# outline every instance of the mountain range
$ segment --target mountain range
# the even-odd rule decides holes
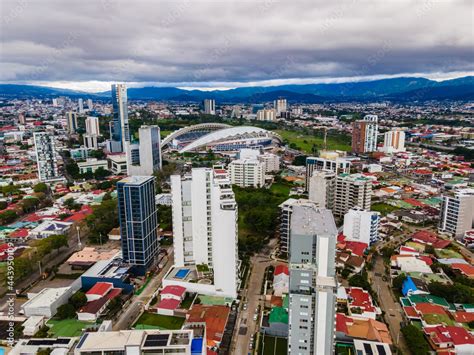
[[[241,87],[236,89],[207,91],[199,90],[186,90],[174,87],[154,87],[128,88],[128,99],[185,102],[199,102],[206,98],[215,100],[219,103],[258,103],[271,101],[282,97],[293,103],[316,103],[350,101],[380,101],[385,100],[397,102],[421,102],[431,100],[474,100],[474,75],[460,78],[438,82],[424,78],[406,77],[368,81],[326,84],[315,84],[293,85]],[[78,91],[41,86],[8,84],[0,84],[0,98],[6,99],[17,98],[50,98],[60,96],[67,96],[73,98],[81,97],[85,99],[90,98],[98,100],[110,100],[110,91],[95,93],[89,93]]]

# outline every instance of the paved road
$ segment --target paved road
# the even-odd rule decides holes
[[[132,300],[130,304],[126,309],[119,317],[113,326],[113,330],[129,329],[133,323],[139,316],[144,310],[145,304],[152,298],[154,293],[158,288],[161,284],[163,278],[166,274],[173,264],[173,252],[172,248],[168,248],[168,258],[167,262],[162,270],[156,275],[152,277],[152,279],[140,295],[132,297]]]
[[[389,282],[382,279],[382,276],[385,275],[385,268],[382,257],[376,255],[373,269],[369,274],[369,281],[372,285],[372,287],[377,294],[378,295],[379,305],[385,313],[385,318],[389,326],[389,328],[393,342],[398,346],[403,353],[409,354],[409,349],[404,338],[400,333],[400,324],[403,320],[403,312],[399,302],[395,302],[392,296],[391,286]]]

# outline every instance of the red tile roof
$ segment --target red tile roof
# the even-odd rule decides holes
[[[451,313],[456,322],[463,323],[468,323],[474,321],[474,313],[470,312],[462,311],[457,311],[453,313]]]
[[[363,256],[366,249],[367,249],[368,245],[368,244],[362,242],[352,241],[346,241],[345,244],[345,250],[350,250],[352,254],[354,254],[358,256]]]
[[[454,263],[450,265],[452,269],[458,270],[465,275],[470,278],[474,277],[474,266],[467,264],[458,263]]]
[[[411,198],[406,198],[408,199],[404,199],[403,201],[413,206],[418,207],[423,207],[427,205],[415,199]]]
[[[86,292],[86,295],[97,295],[104,296],[113,288],[113,284],[109,282],[97,282],[90,290]]]
[[[218,305],[211,306],[198,304],[193,306],[191,310],[189,310],[188,315],[187,323],[201,322],[205,322],[206,324],[207,345],[210,347],[214,346],[221,342],[228,318],[230,312],[230,308],[226,306]]]
[[[169,285],[165,287],[164,287],[162,291],[161,292],[162,296],[164,294],[171,294],[182,298],[186,291],[186,288],[176,285]]]
[[[410,306],[405,306],[407,307],[403,307],[404,310],[407,316],[407,317],[414,318],[419,318],[419,316],[414,307]]]
[[[275,267],[274,275],[278,275],[282,273],[289,275],[288,265],[280,264]]]
[[[90,302],[89,302],[78,311],[78,313],[80,313],[97,314],[100,310],[100,309],[110,300],[105,297],[102,297],[98,299]]]
[[[433,263],[433,261],[431,257],[427,256],[418,256],[417,258],[423,261],[429,266],[431,266]]]
[[[180,300],[172,299],[162,299],[157,306],[157,308],[165,309],[170,310],[174,310],[178,308],[181,302]]]
[[[449,315],[445,309],[441,306],[435,304],[425,303],[419,303],[414,306],[417,312],[421,313],[421,315],[430,314],[444,315],[449,316]]]
[[[346,289],[347,295],[352,299],[349,303],[349,307],[358,307],[368,312],[373,312],[375,311],[370,294],[362,288],[355,287],[351,287]]]
[[[10,233],[9,237],[12,238],[27,238],[29,234],[29,230],[25,228],[21,228],[16,230],[11,233]]]
[[[473,344],[474,346],[474,336],[469,333],[466,329],[462,327],[450,326],[436,326],[434,327],[425,327],[423,330],[430,338],[435,344],[449,343],[453,343],[454,345]]]

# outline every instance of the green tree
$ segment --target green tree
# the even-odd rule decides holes
[[[39,193],[37,192],[47,193],[48,189],[48,186],[44,183],[41,182],[37,184],[33,187],[34,192]]]
[[[7,208],[8,207],[8,203],[5,201],[0,201],[0,210],[3,210]]]
[[[410,352],[414,355],[423,355],[428,354],[430,348],[426,340],[425,340],[423,332],[413,325],[409,325],[401,329],[402,333],[405,338],[407,344],[410,344],[409,348]]]
[[[98,169],[94,171],[93,175],[95,179],[100,180],[101,180],[110,175],[111,173],[111,172],[107,170],[102,167],[99,167]]]
[[[69,161],[66,165],[66,167],[65,167],[68,174],[75,179],[79,178],[80,176],[80,170],[76,162],[72,161]]]
[[[89,155],[91,158],[95,158],[99,160],[104,159],[106,156],[103,150],[93,150],[91,151],[90,151]]]
[[[118,217],[117,198],[106,199],[104,198],[101,204],[97,206],[93,206],[93,213],[86,218],[86,222],[90,232],[90,240],[94,243],[99,243],[100,239],[104,240],[107,236],[111,229],[119,226]]]
[[[82,307],[87,304],[87,298],[84,292],[80,291],[78,291],[74,294],[73,294],[69,300],[69,301],[77,311],[79,309]]]
[[[401,291],[402,289],[403,283],[406,278],[406,275],[403,273],[394,278],[392,282],[393,288],[399,290],[397,291]]]
[[[59,319],[72,319],[76,317],[76,311],[73,305],[69,303],[66,303],[66,304],[59,306],[57,310],[56,317]]]
[[[68,245],[68,239],[66,235],[54,235],[50,237],[49,238],[51,243],[51,247],[53,250],[57,250],[61,248],[62,247],[67,247]]]
[[[17,214],[15,211],[11,210],[7,210],[0,213],[0,224],[4,225],[12,222],[17,218]]]

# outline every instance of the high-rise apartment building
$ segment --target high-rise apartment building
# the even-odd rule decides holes
[[[58,155],[56,151],[55,142],[55,138],[52,134],[44,132],[35,132],[34,137],[36,157],[37,162],[38,176],[39,180],[43,182],[48,182],[62,179],[62,176],[60,176],[58,166]]]
[[[93,110],[93,103],[92,99],[88,99],[87,102],[88,111],[89,110]]]
[[[298,199],[290,198],[285,201],[279,205],[280,211],[280,224],[279,228],[280,242],[280,251],[284,253],[288,253],[289,251],[290,238],[291,222],[291,217],[293,210],[294,206],[312,206],[316,207],[314,203],[306,199]]]
[[[288,354],[308,355],[313,354],[334,354],[334,339],[336,294],[335,263],[336,241],[338,232],[331,211],[310,206],[294,206],[291,218],[291,228],[289,260],[289,321]]]
[[[369,245],[378,241],[379,237],[378,232],[380,220],[380,212],[366,211],[356,208],[355,209],[351,209],[346,213],[344,217],[343,233],[347,241],[355,241],[365,243]]]
[[[276,111],[273,109],[261,109],[263,110],[258,110],[256,114],[256,119],[259,121],[275,121],[276,119]]]
[[[351,209],[357,207],[366,211],[370,210],[372,193],[372,180],[361,174],[341,174],[336,177],[333,212],[335,216],[342,217]]]
[[[214,99],[205,99],[203,102],[204,109],[204,113],[210,115],[214,115],[216,114],[215,101]]]
[[[240,187],[252,187],[256,188],[264,186],[265,180],[265,164],[257,159],[238,159],[231,162],[228,167],[231,183],[236,185]]]
[[[100,133],[99,130],[99,124],[98,117],[96,117],[90,116],[86,118],[85,123],[86,129],[86,133],[83,135],[84,145],[87,149],[98,149],[98,137]]]
[[[313,174],[309,181],[309,186],[308,190],[309,196],[309,200],[313,202],[318,208],[322,208],[333,209],[334,203],[334,198],[336,177],[336,173],[330,170],[314,170]]]
[[[450,235],[456,238],[462,238],[465,232],[474,228],[474,188],[467,188],[463,189],[459,189],[448,195],[444,194],[440,212],[439,231]]]
[[[78,100],[78,111],[79,113],[83,113],[84,111],[84,107],[83,100],[84,99],[80,98]]]
[[[219,294],[234,298],[237,296],[238,278],[238,229],[237,225],[238,215],[237,206],[227,171],[219,168],[196,168],[192,170],[191,175],[182,177],[178,175],[171,176],[174,253],[175,266],[179,267],[193,265],[207,265],[214,275],[214,287]]]
[[[367,153],[377,151],[378,121],[378,115],[366,115],[363,120],[360,120],[353,122],[352,141],[352,152],[360,154]]]
[[[385,132],[384,135],[384,144],[382,150],[383,152],[390,153],[394,153],[401,152],[405,151],[405,132],[401,130],[390,130],[392,131]]]
[[[113,152],[124,152],[127,143],[130,142],[130,136],[128,116],[127,95],[127,89],[125,84],[113,84],[111,89],[112,93],[113,119],[112,141],[109,149]]]
[[[69,134],[73,134],[76,133],[78,127],[77,114],[77,113],[71,111],[67,113],[67,126],[68,132]]]
[[[160,130],[158,126],[144,126],[139,127],[139,144],[128,145],[127,159],[128,171],[128,175],[151,175],[158,170],[160,170],[162,165],[161,154],[161,147]]]
[[[137,274],[142,275],[154,264],[156,256],[159,250],[158,236],[157,232],[158,224],[158,219],[155,201],[155,178],[151,176],[132,176],[121,180],[117,184],[118,206],[123,260],[133,265]]]
[[[278,117],[280,117],[283,112],[287,112],[287,100],[285,99],[280,98],[274,101],[274,108]]]
[[[308,190],[310,178],[312,177],[314,171],[322,171],[320,170],[332,171],[338,174],[342,173],[346,174],[350,173],[351,163],[349,160],[336,156],[332,158],[314,157],[306,157],[306,175],[305,179],[306,187]]]

